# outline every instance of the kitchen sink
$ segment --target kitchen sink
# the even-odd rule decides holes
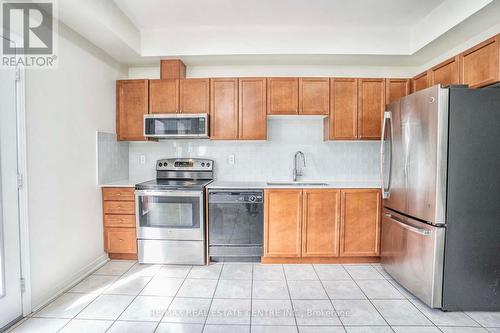
[[[274,186],[326,186],[329,184],[322,182],[267,182],[267,185]]]

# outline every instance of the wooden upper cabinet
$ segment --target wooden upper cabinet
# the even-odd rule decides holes
[[[239,78],[239,134],[238,138],[242,140],[266,140],[267,136],[267,121],[266,96],[267,80],[264,78]]]
[[[386,79],[385,83],[386,91],[386,104],[389,104],[403,97],[408,95],[410,92],[410,79]]]
[[[300,257],[301,253],[301,231],[302,209],[302,190],[298,189],[277,190],[271,189],[265,189],[264,235],[264,255],[268,257]]]
[[[236,140],[238,137],[238,79],[228,78],[218,78],[210,80],[211,89],[210,108],[210,139],[227,140]]]
[[[341,190],[341,211],[340,234],[340,256],[378,256],[380,253],[380,227],[381,205],[381,195],[379,189],[355,189],[351,190]]]
[[[186,77],[186,66],[181,60],[177,59],[165,59],[160,61],[160,79],[180,79]]]
[[[500,68],[499,64],[500,60],[500,35],[496,35],[495,37],[489,39],[466,51],[460,55],[461,64],[460,65],[460,70],[463,82],[473,88],[482,87],[500,81]]]
[[[175,113],[179,112],[179,80],[175,79],[169,79],[165,80],[150,80],[149,85],[149,113],[154,114],[171,113]]]
[[[322,115],[328,115],[329,111],[329,78],[299,78],[299,114]]]
[[[430,76],[428,71],[426,71],[414,77],[411,81],[411,91],[414,92],[430,87]]]
[[[357,79],[351,78],[332,78],[330,85],[330,110],[328,120],[328,124],[325,123],[325,129],[328,129],[328,133],[325,132],[325,140],[356,140],[358,135],[357,127],[358,93],[358,83]]]
[[[381,136],[381,124],[385,107],[385,79],[358,79],[358,138],[362,140],[379,140]]]
[[[323,257],[339,256],[340,197],[340,191],[333,189],[303,189],[303,211],[302,234],[302,257],[309,257],[314,256]]]
[[[430,79],[430,86],[440,84],[443,86],[448,86],[452,84],[460,84],[459,65],[459,58],[460,57],[456,56],[441,63],[435,66],[429,71]]]
[[[117,139],[121,141],[141,141],[146,139],[143,135],[144,114],[148,114],[148,80],[118,80],[116,83],[116,125]]]
[[[274,115],[283,114],[298,114],[299,106],[299,78],[294,78],[275,77],[271,78],[268,78],[267,87],[268,91],[267,96],[268,107],[267,110],[268,114]]]
[[[210,79],[180,79],[180,112],[185,113],[209,113],[209,102],[210,98],[209,94],[210,88]]]

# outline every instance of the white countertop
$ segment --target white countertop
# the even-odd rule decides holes
[[[135,185],[144,182],[148,180],[127,179],[124,179],[122,180],[106,183],[100,184],[99,187],[135,187]]]
[[[209,184],[206,188],[213,189],[222,189],[227,188],[231,189],[235,188],[242,189],[253,189],[276,188],[380,188],[380,181],[320,181],[312,180],[309,182],[320,182],[328,184],[326,185],[299,185],[295,184],[291,185],[268,185],[267,182],[244,182],[222,181],[215,181]],[[308,182],[306,181],[299,181],[302,182]]]

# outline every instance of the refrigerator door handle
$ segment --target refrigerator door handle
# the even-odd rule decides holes
[[[380,165],[381,179],[382,197],[385,199],[389,198],[390,194],[391,181],[392,165],[392,139],[393,135],[392,122],[392,113],[389,111],[385,111],[383,120],[382,129],[381,141],[380,152]],[[390,152],[389,167],[388,174],[389,176],[387,188],[385,186],[385,177],[384,179],[385,171],[385,141],[386,129],[387,129],[386,125],[389,120],[390,127],[390,137],[391,143]]]
[[[425,236],[429,236],[433,233],[430,231],[422,228],[418,228],[407,224],[397,218],[391,214],[389,214],[385,213],[384,216],[397,223],[402,227],[412,232]]]

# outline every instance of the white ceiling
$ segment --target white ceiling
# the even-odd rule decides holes
[[[311,0],[176,0],[113,0],[141,31],[177,28],[212,27],[221,27],[234,28],[254,26],[265,27],[299,26],[308,28],[314,27],[356,28],[360,26],[369,27],[407,27],[412,26],[421,20],[434,9],[444,2],[443,0]]]
[[[221,59],[230,64],[233,57],[237,63],[243,61],[265,63],[283,62],[332,63],[372,64],[398,62],[395,66],[403,66],[415,63],[417,54],[421,53],[428,57],[432,55],[428,50],[431,44],[435,49],[444,44],[448,49],[500,23],[499,19],[485,19],[484,13],[493,11],[492,18],[500,12],[500,0],[254,0],[59,0],[59,18],[66,24],[121,62],[133,65],[154,64],[160,57],[178,57],[201,64],[220,63]],[[418,59],[422,63],[430,59]]]

